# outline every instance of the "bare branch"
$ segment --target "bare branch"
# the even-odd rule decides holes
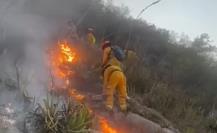
[[[156,4],[160,2],[162,0],[158,0],[154,2],[147,6],[143,9],[142,10],[137,16],[136,19],[138,19],[147,9]]]

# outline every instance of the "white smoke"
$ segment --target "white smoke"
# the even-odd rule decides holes
[[[52,36],[58,34],[59,30],[70,18],[70,12],[72,12],[71,6],[67,3],[64,4],[64,7],[58,5],[62,3],[58,1],[42,0],[35,1],[31,0],[1,0],[0,3],[0,56],[1,60],[0,64],[0,69],[4,71],[1,75],[5,76],[5,72],[16,81],[16,76],[14,71],[15,67],[14,60],[18,60],[18,64],[20,71],[20,73],[24,81],[28,83],[28,91],[32,96],[41,97],[44,92],[38,90],[44,87],[48,79],[48,71],[46,68],[46,51],[47,47],[51,40]]]
[[[49,26],[43,18],[39,16],[29,14],[23,12],[22,8],[25,4],[25,0],[19,0],[13,1],[0,1],[0,5],[2,5],[1,10],[3,10],[0,15],[1,17],[0,30],[1,28],[1,41],[0,39],[2,52],[1,61],[1,71],[4,71],[3,76],[5,72],[11,77],[6,77],[16,80],[15,65],[15,60],[17,60],[18,64],[20,79],[20,84],[29,84],[26,88],[30,93],[33,92],[32,96],[36,95],[41,92],[39,90],[42,88],[41,83],[35,83],[41,80],[46,80],[47,75],[45,69],[46,71],[45,65],[43,61],[45,55],[44,50],[45,43],[48,42],[49,36],[51,31]],[[4,102],[9,100],[3,99]],[[41,96],[41,94],[38,94],[38,96]]]
[[[10,103],[15,109],[21,111],[25,106],[17,96],[20,94],[20,90],[16,89],[17,81],[16,64],[18,69],[20,80],[20,87],[21,91],[25,91],[29,97],[34,97],[36,100],[36,102],[41,102],[47,95],[47,88],[49,81],[49,70],[47,66],[48,61],[46,57],[46,52],[48,45],[52,43],[53,37],[57,35],[62,27],[71,19],[71,14],[75,14],[75,12],[72,12],[72,2],[69,0],[64,0],[65,3],[59,0],[0,0],[0,104],[6,104]],[[10,91],[4,83],[9,79],[9,85],[13,87],[14,84],[15,90]],[[7,131],[13,133],[18,132],[16,128]],[[77,7],[74,5],[75,9],[80,7]],[[62,2],[62,6],[58,6],[61,4]]]

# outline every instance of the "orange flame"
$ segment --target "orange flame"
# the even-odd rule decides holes
[[[75,51],[71,46],[71,44],[67,41],[63,40],[65,41],[58,41],[57,46],[57,47],[50,50],[50,58],[51,70],[53,78],[57,79],[62,82],[58,83],[55,83],[57,87],[66,88],[70,85],[70,81],[69,78],[74,72],[71,67],[72,65],[76,63],[76,57],[77,55]]]
[[[70,97],[71,97],[80,102],[84,102],[85,98],[85,96],[80,94],[74,89],[70,89],[69,92]]]
[[[101,132],[104,133],[120,133],[118,131],[110,126],[109,123],[105,118],[101,117],[98,119],[100,120],[100,124]]]
[[[66,41],[59,43],[61,48],[61,51],[63,56],[62,57],[62,61],[65,62],[72,63],[74,61],[75,57],[76,54],[73,52],[72,53],[72,48],[70,48]]]
[[[53,68],[51,69],[54,69],[55,76],[63,78],[71,74],[72,73],[68,65],[65,64],[70,64],[75,63],[76,54],[72,49],[70,46],[70,44],[66,41],[59,41],[58,44],[58,48],[57,50],[52,52],[54,54],[50,55],[53,57],[51,57],[52,63]]]

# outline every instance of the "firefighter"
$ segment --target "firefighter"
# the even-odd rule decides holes
[[[126,72],[129,70],[131,70],[135,68],[136,67],[131,67],[134,66],[138,65],[139,59],[137,55],[133,50],[127,49],[125,50],[124,50],[126,57],[125,56],[124,67],[125,67],[124,70]]]
[[[118,94],[118,98],[121,111],[125,112],[127,109],[127,105],[126,101],[127,97],[126,80],[125,74],[123,72],[121,66],[121,61],[117,59],[118,58],[111,54],[112,51],[111,44],[109,41],[105,41],[102,47],[103,51],[103,75],[104,89],[104,93],[106,98],[105,103],[106,108],[108,111],[112,111],[113,110],[114,94],[117,90]]]
[[[127,60],[138,60],[138,56],[137,55],[133,50],[127,49],[125,50],[124,50],[126,57]]]
[[[94,29],[92,28],[88,28],[87,39],[87,44],[88,42],[89,46],[94,47],[96,44],[96,39],[94,35]]]

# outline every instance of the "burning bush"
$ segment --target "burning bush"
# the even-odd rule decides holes
[[[60,41],[57,43],[57,47],[50,49],[49,53],[50,53],[49,57],[50,61],[50,65],[52,80],[52,85],[50,89],[65,89],[69,87],[69,78],[73,75],[74,71],[74,69],[72,69],[72,65],[74,65],[76,61],[76,54],[71,45],[68,41]]]

